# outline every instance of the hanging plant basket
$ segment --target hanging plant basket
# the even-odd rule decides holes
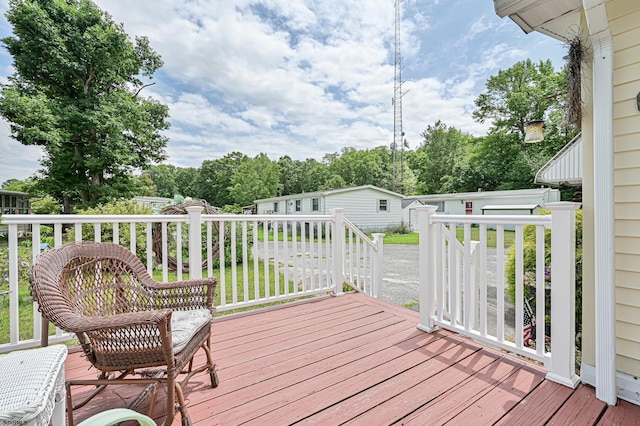
[[[165,206],[162,210],[160,214],[169,215],[187,214],[186,207],[193,206],[199,206],[204,207],[203,214],[216,214],[220,213],[220,209],[209,204],[203,200],[189,200],[182,203]],[[162,263],[163,256],[162,231],[162,223],[155,223],[152,230],[152,247],[158,263]],[[175,256],[167,255],[168,271],[176,272],[178,262]],[[213,262],[219,258],[219,246],[216,241],[212,241],[211,253]],[[189,261],[182,261],[182,272],[189,272]],[[213,226],[215,230],[215,236],[219,235],[219,222],[213,222]],[[209,264],[206,258],[202,264],[202,268],[206,268]],[[182,248],[176,248],[181,250]]]

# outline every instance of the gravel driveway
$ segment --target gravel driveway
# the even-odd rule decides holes
[[[381,299],[387,302],[414,310],[419,312],[419,272],[418,245],[406,245],[386,244],[384,248],[384,262],[383,287]],[[495,333],[496,315],[497,308],[496,299],[496,286],[491,284],[495,282],[495,269],[497,250],[493,248],[487,248],[487,259],[490,266],[487,272],[488,287],[487,292],[489,308],[488,315],[489,333]],[[505,338],[512,338],[514,334],[514,322],[515,309],[509,298],[505,294]]]

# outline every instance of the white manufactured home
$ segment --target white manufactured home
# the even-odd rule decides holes
[[[364,232],[379,231],[400,225],[402,221],[402,199],[405,197],[401,194],[371,185],[289,195],[255,200],[257,214],[329,214],[330,209],[343,208],[345,217]]]
[[[466,193],[423,195],[406,197],[403,201],[403,222],[415,231],[417,221],[415,208],[422,205],[433,205],[438,207],[437,213],[459,215],[481,215],[486,213],[482,210],[488,206],[493,206],[494,211],[497,206],[507,205],[520,207],[530,205],[544,208],[547,203],[560,201],[560,193],[558,189],[546,188],[499,191],[482,191]]]

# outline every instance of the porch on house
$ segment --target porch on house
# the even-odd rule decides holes
[[[544,379],[547,371],[534,363],[482,345],[443,329],[430,335],[416,328],[420,318],[416,312],[380,301],[359,293],[349,293],[340,297],[326,296],[246,313],[216,317],[212,327],[212,348],[220,380],[219,386],[212,390],[207,373],[194,376],[185,390],[189,414],[194,425],[283,424],[441,424],[449,422],[457,424],[521,424],[636,425],[640,416],[640,407],[623,401],[611,407],[596,399],[592,388],[580,384],[576,390]],[[133,385],[119,386],[113,385],[84,407],[73,412],[76,423],[99,411],[126,406],[141,389]],[[78,349],[71,348],[66,364],[67,379],[92,378],[95,372]],[[154,419],[162,423],[164,390],[160,389]],[[71,390],[76,401],[89,389],[75,387]],[[181,417],[177,414],[173,424],[180,425]]]

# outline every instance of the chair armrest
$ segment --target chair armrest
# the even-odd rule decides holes
[[[214,300],[216,294],[217,280],[214,276],[210,278],[194,279],[173,282],[163,283],[155,281],[149,284],[148,289],[153,293],[154,307],[159,309],[166,308],[177,310],[207,309],[213,314],[215,313]]]
[[[101,317],[88,317],[79,315],[75,315],[71,318],[65,318],[64,322],[69,327],[64,331],[69,331],[77,334],[111,329],[116,329],[148,324],[155,324],[161,330],[165,330],[170,331],[170,320],[172,311],[168,309],[124,313]]]

